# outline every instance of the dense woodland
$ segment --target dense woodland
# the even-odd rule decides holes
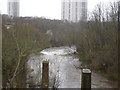
[[[80,58],[80,62],[81,61],[89,68],[105,76],[109,79],[113,81],[117,81],[118,79],[118,4],[116,3],[110,3],[108,8],[104,4],[100,3],[96,7],[94,11],[88,16],[89,20],[86,22],[81,21],[78,23],[69,22],[65,22],[58,20],[52,20],[43,18],[33,17],[27,17],[11,18],[5,15],[3,15],[3,20],[2,27],[3,25],[2,36],[2,41],[3,47],[2,46],[3,75],[3,86],[6,87],[24,87],[24,81],[23,83],[24,78],[20,78],[23,77],[21,73],[25,72],[24,66],[28,56],[33,53],[37,53],[44,49],[49,47],[62,46],[66,46],[76,45],[78,50],[78,54]]]

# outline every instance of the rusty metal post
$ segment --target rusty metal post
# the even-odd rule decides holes
[[[43,61],[42,64],[42,88],[49,88],[49,62],[47,61]]]
[[[91,90],[91,73],[90,69],[82,69],[82,75],[81,86],[81,90]]]

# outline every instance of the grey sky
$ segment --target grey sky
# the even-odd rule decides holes
[[[20,16],[37,16],[42,17],[40,16],[53,19],[61,19],[61,0],[20,0]],[[111,1],[112,2],[117,0],[88,0],[88,11],[92,11],[93,10],[95,5],[99,2],[103,2],[106,3]],[[0,0],[0,12],[3,14],[7,14],[7,0]]]

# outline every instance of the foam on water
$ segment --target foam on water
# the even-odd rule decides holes
[[[40,52],[40,53],[48,55],[63,55],[72,54],[76,52],[77,52],[76,46],[67,47],[63,46],[65,47],[55,47],[51,49],[53,50],[49,49],[46,49]]]

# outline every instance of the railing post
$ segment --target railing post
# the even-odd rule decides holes
[[[43,61],[42,64],[42,88],[49,88],[49,62],[47,61]]]
[[[81,77],[82,75],[81,86],[81,90],[91,90],[91,73],[90,69],[82,69],[82,73]]]

